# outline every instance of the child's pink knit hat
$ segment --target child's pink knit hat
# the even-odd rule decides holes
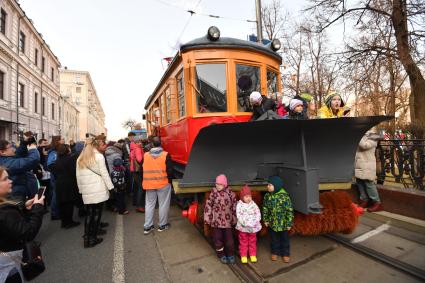
[[[249,195],[251,196],[251,192],[250,187],[246,184],[245,184],[240,193],[240,199],[243,199],[243,197]]]
[[[228,185],[227,177],[223,174],[220,174],[220,175],[216,177],[216,184],[220,184],[225,186],[223,187],[227,187]]]

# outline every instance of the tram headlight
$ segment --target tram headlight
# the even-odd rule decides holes
[[[211,26],[208,30],[207,35],[208,39],[212,41],[215,41],[219,39],[220,35],[220,30],[215,26]]]
[[[273,39],[271,43],[271,49],[274,51],[276,51],[280,49],[281,47],[281,43],[279,39]]]

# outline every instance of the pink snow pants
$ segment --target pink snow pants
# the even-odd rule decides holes
[[[240,257],[244,257],[248,256],[248,251],[250,256],[256,256],[256,233],[252,233],[240,232],[239,230],[239,241]]]

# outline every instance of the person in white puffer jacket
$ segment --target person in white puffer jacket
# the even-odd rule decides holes
[[[256,253],[256,233],[261,230],[261,214],[259,208],[256,203],[252,199],[251,192],[249,186],[245,185],[240,193],[240,199],[237,204],[236,209],[237,223],[236,228],[239,232],[239,245],[241,260],[242,263],[248,263],[248,252],[249,250],[250,259],[253,263],[257,262]]]
[[[99,230],[104,202],[109,199],[109,191],[114,188],[106,167],[105,159],[102,153],[106,148],[105,140],[105,136],[102,135],[95,138],[91,138],[87,139],[85,147],[77,160],[77,165],[76,174],[79,191],[82,195],[83,201],[86,206],[87,213],[85,221],[84,248],[86,248],[95,246],[103,241],[103,239],[97,237]]]

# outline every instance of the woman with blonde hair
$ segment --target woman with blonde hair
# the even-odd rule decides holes
[[[0,282],[23,282],[24,280],[21,269],[22,254],[25,242],[33,240],[36,236],[42,224],[42,219],[44,212],[44,195],[39,198],[37,193],[33,199],[22,202],[15,202],[6,198],[11,193],[12,183],[7,172],[5,167],[0,167],[0,256]]]
[[[100,226],[103,204],[109,197],[109,191],[114,188],[106,167],[105,158],[101,152],[105,150],[105,138],[103,135],[87,139],[86,144],[77,161],[76,175],[79,191],[82,195],[83,201],[86,206],[87,214],[86,213],[85,223],[84,246],[86,248],[92,247],[102,242],[103,238],[97,238]]]

